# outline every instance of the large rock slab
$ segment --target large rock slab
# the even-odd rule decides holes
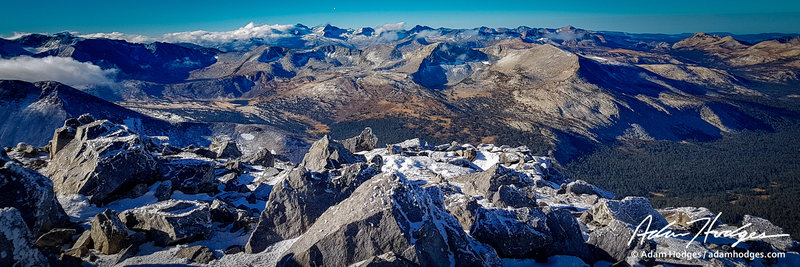
[[[351,164],[362,161],[340,143],[333,140],[326,135],[319,140],[313,143],[311,147],[302,160],[301,165],[313,172],[321,172],[327,169],[335,169],[340,167],[345,164]]]
[[[192,194],[214,192],[217,188],[218,183],[215,176],[215,163],[197,159],[179,159],[167,158],[162,160],[159,165],[160,173],[162,179],[171,181],[172,186],[171,190],[179,190],[185,193]]]
[[[604,260],[614,262],[626,262],[630,265],[634,265],[641,262],[642,258],[638,256],[642,253],[655,250],[656,246],[655,242],[646,240],[642,243],[642,237],[636,237],[633,241],[629,243],[630,239],[635,233],[634,227],[624,222],[617,220],[610,220],[606,226],[597,229],[590,234],[587,242],[592,248],[593,256],[598,260]],[[638,255],[630,253],[636,250]]]
[[[217,158],[234,159],[242,156],[242,152],[238,149],[237,145],[233,140],[221,138],[215,138],[209,146],[209,150],[215,153],[216,157]]]
[[[354,190],[365,181],[376,175],[379,171],[365,163],[357,163],[344,168],[339,175],[327,173],[333,177],[317,173],[310,172],[302,168],[293,169],[286,178],[278,184],[274,186],[268,198],[266,207],[261,214],[258,225],[252,234],[245,248],[246,252],[251,253],[260,252],[271,244],[285,239],[294,238],[302,234],[330,207],[349,197]]]
[[[519,208],[526,207],[536,207],[535,193],[533,192],[534,182],[524,174],[515,171],[497,164],[485,171],[458,176],[448,180],[462,186],[465,194],[481,196],[490,201],[495,205],[502,208],[509,207]]]
[[[127,227],[133,230],[147,232],[150,239],[154,241],[156,245],[163,246],[189,242],[204,239],[211,233],[212,229],[209,204],[194,201],[178,200],[169,200],[125,211],[119,217]]]
[[[770,221],[759,217],[749,215],[745,215],[742,222],[742,225],[751,225],[744,230],[750,231],[754,231],[759,233],[763,233],[767,235],[778,235],[787,234],[784,229],[771,223]],[[800,247],[800,243],[789,236],[782,237],[768,238],[761,240],[773,246],[774,248],[784,252],[797,251]]]
[[[37,247],[44,248],[55,248],[59,250],[64,245],[72,241],[72,237],[77,233],[77,230],[69,228],[55,228],[43,234],[36,239],[35,244]]]
[[[191,246],[193,247],[188,247],[180,249],[177,253],[175,257],[183,258],[195,263],[207,264],[212,261],[217,259],[216,255],[208,247],[202,246]]]
[[[699,231],[701,227],[703,227],[705,222],[703,221],[693,223],[689,223],[696,220],[706,218],[712,218],[716,216],[716,214],[712,212],[707,208],[703,207],[679,207],[675,208],[669,208],[659,209],[658,212],[663,215],[668,222],[673,223],[672,228],[680,230],[689,230],[693,232]],[[721,221],[717,219],[717,223],[721,223]]]
[[[353,153],[372,150],[376,147],[378,140],[377,136],[374,135],[371,128],[367,127],[357,136],[346,139],[340,141],[343,146]]]
[[[497,266],[501,264],[495,251],[467,236],[456,219],[446,212],[443,202],[443,195],[440,188],[412,185],[406,180],[393,174],[386,173],[376,176],[360,185],[350,197],[325,212],[306,233],[314,233],[301,236],[284,254],[278,264],[280,266],[345,266],[366,260],[391,252],[397,257],[421,266]]]
[[[591,252],[585,243],[579,224],[569,211],[560,209],[555,210],[548,207],[512,209],[500,209],[496,208],[490,209],[480,207],[475,210],[476,218],[469,229],[470,235],[480,241],[493,247],[501,257],[520,258],[535,258],[543,260],[550,256],[557,255],[570,255],[577,256],[588,262],[592,262]]]
[[[104,254],[114,254],[125,248],[128,244],[125,242],[129,235],[128,230],[119,218],[119,214],[111,210],[106,209],[105,211],[95,216],[92,221],[91,225],[90,236],[93,244],[93,248]]]
[[[479,208],[477,214],[477,218],[470,228],[470,235],[480,242],[487,244],[495,248],[499,256],[506,258],[527,258],[534,257],[537,252],[544,252],[546,247],[553,243],[553,241],[546,223],[546,216],[541,210],[525,208],[509,210],[505,209],[487,209]]]
[[[650,203],[646,198],[640,197],[627,197],[621,200],[615,200],[601,199],[598,203],[593,206],[592,213],[593,220],[601,225],[608,225],[611,221],[616,220],[635,226],[643,222],[647,216],[652,216],[652,220],[650,226],[650,230],[657,230],[665,227],[668,223],[663,215],[654,210]],[[647,226],[646,222],[643,227]]]
[[[563,209],[553,209],[545,207],[543,210],[547,218],[546,223],[553,241],[553,243],[547,247],[547,255],[573,255],[582,259],[586,262],[593,262],[594,260],[591,251],[585,242],[579,221],[573,216],[570,211]]]
[[[141,139],[122,125],[117,125],[105,120],[98,120],[77,127],[74,138],[54,154],[48,167],[44,172],[54,183],[54,189],[57,194],[81,194],[88,197],[92,204],[102,204],[115,200],[115,197],[137,185],[151,183],[157,179],[156,161],[146,150]]]
[[[10,207],[0,208],[0,266],[47,266],[47,260],[38,249],[34,247],[32,241],[33,237],[28,229],[28,227],[22,217],[22,215],[16,208]]]
[[[596,195],[603,198],[609,199],[613,199],[615,198],[613,193],[609,191],[600,188],[582,180],[578,180],[570,183],[566,185],[566,191],[577,195],[586,194],[592,195]]]
[[[6,162],[0,169],[0,208],[13,207],[20,213],[28,228],[35,237],[56,227],[60,227],[69,223],[69,218],[61,206],[57,201],[53,189],[53,181],[35,171],[23,167],[13,162]]]
[[[244,157],[242,161],[249,163],[253,165],[260,165],[264,167],[274,167],[275,157],[269,149],[263,148],[254,153]]]

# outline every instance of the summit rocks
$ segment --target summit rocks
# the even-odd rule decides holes
[[[0,265],[66,265],[83,261],[97,266],[186,263],[215,265],[342,266],[398,265],[403,266],[498,266],[510,263],[548,262],[567,258],[577,264],[668,265],[746,265],[752,263],[742,259],[703,259],[643,258],[632,252],[680,252],[688,243],[681,239],[630,240],[639,222],[651,215],[653,229],[667,225],[667,217],[682,224],[674,229],[693,231],[686,221],[715,214],[708,209],[683,207],[655,210],[646,198],[636,197],[615,198],[610,192],[584,181],[574,181],[560,173],[549,158],[532,155],[528,147],[458,144],[430,145],[417,138],[379,148],[367,149],[375,142],[367,130],[343,144],[326,136],[313,144],[299,165],[284,161],[280,155],[236,156],[217,146],[209,150],[190,146],[183,149],[168,145],[168,140],[136,134],[124,126],[85,116],[67,121],[54,137],[53,158],[37,155],[47,163],[43,170],[53,181],[19,164],[19,152],[10,157],[0,150],[0,188],[6,192],[0,202]],[[787,251],[787,258],[796,257],[797,241],[790,238],[746,242],[751,251]],[[785,233],[781,228],[761,218],[746,216],[742,223],[769,234]],[[692,244],[686,249],[698,252],[727,252],[739,250],[718,241]],[[781,259],[753,264],[791,263]],[[737,227],[720,223],[719,228],[732,229]],[[224,147],[240,146],[232,141]]]
[[[68,120],[63,127],[56,130],[56,135],[51,143],[51,167],[42,172],[53,181],[56,194],[81,194],[87,196],[92,203],[97,204],[106,203],[115,199],[118,195],[130,189],[136,184],[151,183],[157,179],[156,162],[152,155],[145,150],[145,145],[141,138],[130,131],[124,126],[114,124],[106,120],[93,121],[89,118],[83,116],[76,120]],[[70,138],[72,130],[75,134]]]
[[[333,140],[326,135],[321,139],[313,143],[311,147],[302,160],[301,165],[313,172],[321,172],[327,169],[334,169],[346,164],[351,164],[360,161],[358,156],[353,155],[345,146],[338,142]]]
[[[435,187],[423,188],[409,184],[407,181],[392,174],[382,174],[366,182],[354,191],[351,197],[327,210],[307,232],[312,234],[303,236],[285,253],[278,265],[284,266],[337,265],[348,265],[390,252],[417,265],[430,266],[490,266],[500,264],[499,259],[493,249],[476,241],[465,234],[456,219],[443,208],[442,193]]]

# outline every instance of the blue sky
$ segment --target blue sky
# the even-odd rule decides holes
[[[570,25],[585,29],[659,33],[706,32],[724,31],[738,33],[779,32],[800,33],[800,1],[776,0],[752,1],[732,0],[622,1],[495,1],[491,0],[431,1],[406,0],[402,1],[221,1],[195,0],[141,0],[137,1],[91,0],[65,1],[61,0],[19,1],[2,0],[3,11],[0,17],[0,35],[8,36],[16,32],[46,32],[75,31],[83,33],[104,32],[120,32],[153,35],[179,31],[200,30],[218,31],[235,29],[252,21],[258,24],[291,24],[300,23],[310,26],[330,24],[342,27],[376,26],[388,23],[405,22],[408,27],[419,24],[437,27],[470,28],[481,26],[498,27],[514,27],[522,25],[534,27],[558,27]]]

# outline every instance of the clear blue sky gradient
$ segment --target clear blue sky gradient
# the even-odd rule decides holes
[[[221,31],[236,29],[252,21],[258,24],[293,24],[300,23],[310,26],[329,24],[350,28],[381,25],[387,23],[406,22],[408,27],[418,24],[435,27],[472,28],[481,26],[498,27],[514,27],[522,25],[534,27],[558,27],[569,25],[585,29],[650,33],[712,32],[753,33],[769,32],[800,33],[800,0],[771,0],[755,1],[733,0],[706,0],[647,1],[637,0],[599,1],[578,0],[568,1],[507,1],[497,0],[425,1],[415,0],[393,1],[229,1],[189,0],[141,0],[137,1],[89,0],[66,1],[60,0],[20,1],[2,0],[0,16],[0,35],[8,36],[16,32],[47,32],[74,31],[85,33],[118,31],[127,33],[157,35],[169,32],[197,30]]]

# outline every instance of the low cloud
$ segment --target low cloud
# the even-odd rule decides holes
[[[213,32],[205,31],[194,31],[171,33],[166,34],[162,37],[162,41],[169,42],[179,42],[192,43],[202,45],[212,45],[240,40],[247,40],[257,38],[269,40],[292,36],[298,33],[302,34],[307,33],[307,29],[301,28],[294,25],[257,25],[252,22],[245,26],[232,31]]]
[[[406,23],[404,22],[400,22],[396,23],[386,24],[376,27],[375,30],[375,35],[379,35],[384,32],[391,31],[400,31],[404,29]]]
[[[83,89],[95,86],[110,86],[114,84],[114,78],[117,72],[117,69],[103,70],[98,66],[91,63],[77,61],[71,58],[61,57],[55,57],[35,58],[27,56],[20,56],[9,59],[0,59],[0,79],[11,80],[21,80],[30,82],[43,81],[57,81],[76,88]]]

